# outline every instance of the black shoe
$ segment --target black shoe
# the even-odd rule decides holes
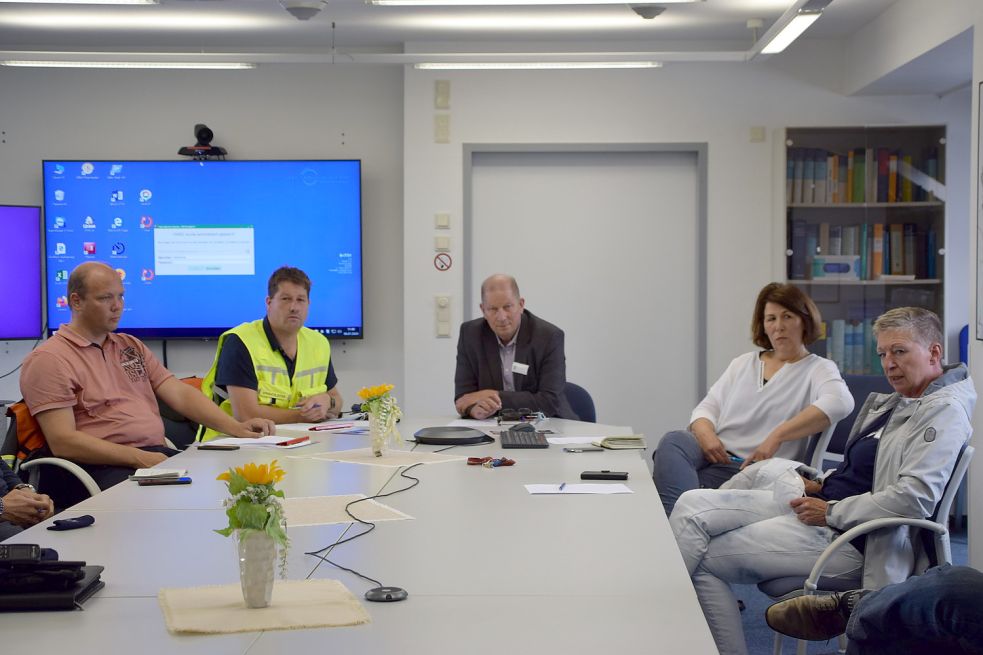
[[[825,640],[844,633],[849,616],[859,599],[865,593],[862,589],[828,595],[818,595],[800,596],[773,604],[766,611],[766,621],[773,630],[798,639],[811,640]]]

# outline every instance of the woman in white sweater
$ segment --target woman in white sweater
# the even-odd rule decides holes
[[[821,316],[813,301],[800,289],[790,284],[771,283],[763,288],[758,296],[751,324],[753,342],[765,350],[747,353],[734,359],[692,413],[688,429],[669,432],[662,439],[654,456],[654,479],[667,515],[671,513],[677,499],[684,491],[696,488],[717,488],[748,464],[775,456],[799,460],[805,456],[808,436],[822,431],[851,412],[855,403],[835,364],[829,360],[808,352],[806,346],[816,341],[820,334]]]

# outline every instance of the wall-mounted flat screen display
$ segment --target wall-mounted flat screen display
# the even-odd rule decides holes
[[[302,268],[313,281],[307,326],[331,337],[359,338],[363,333],[360,160],[182,161],[79,161],[43,161],[45,242],[48,331],[69,320],[67,281],[72,268],[86,261],[103,261],[118,270],[125,289],[125,309],[119,330],[145,338],[182,338],[213,337],[233,326],[265,315],[266,282],[274,269],[286,265]]]
[[[5,245],[0,261],[0,340],[37,339],[43,332],[42,319],[41,264],[40,207],[0,205],[0,243]]]

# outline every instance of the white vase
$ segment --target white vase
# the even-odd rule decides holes
[[[252,531],[240,531],[238,535],[238,547],[241,585],[245,605],[249,608],[261,608],[269,606],[271,600],[275,571],[276,545],[272,537],[264,532]]]
[[[368,417],[371,441],[371,445],[373,452],[376,457],[381,457],[386,441],[386,435],[383,431],[384,427],[382,423],[376,415],[370,412]]]

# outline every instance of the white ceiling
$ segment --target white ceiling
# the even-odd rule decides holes
[[[752,45],[752,33],[746,26],[747,19],[762,18],[765,30],[796,2],[792,0],[707,0],[690,4],[669,4],[661,16],[645,21],[624,4],[548,7],[431,7],[403,8],[368,5],[359,0],[330,0],[321,13],[305,23],[290,16],[276,0],[163,0],[156,6],[129,6],[0,4],[0,48],[5,50],[198,51],[329,53],[332,21],[336,23],[336,46],[339,51],[403,52],[406,43],[425,43],[436,50],[495,51],[519,48],[564,52],[583,50],[589,42],[596,48],[624,51],[745,51]],[[811,38],[838,38],[847,36],[877,16],[896,0],[834,0],[807,34]]]
[[[544,7],[391,7],[370,5],[360,0],[329,0],[320,13],[307,21],[298,21],[282,7],[279,0],[161,0],[159,5],[129,6],[33,4],[0,2],[0,58],[74,58],[65,52],[142,53],[144,59],[232,59],[222,53],[238,53],[236,60],[256,63],[345,61],[404,63],[419,60],[419,53],[449,53],[465,59],[461,53],[552,53],[553,59],[574,58],[577,53],[634,53],[636,59],[655,54],[660,61],[745,61],[755,39],[746,21],[762,19],[759,36],[792,7],[801,5],[806,0],[708,0],[684,4],[667,4],[664,13],[649,21],[640,17],[627,5],[575,5]],[[971,81],[972,39],[965,34],[908,63],[860,92],[866,94],[945,93]],[[802,39],[845,40],[899,0],[833,0]]]

